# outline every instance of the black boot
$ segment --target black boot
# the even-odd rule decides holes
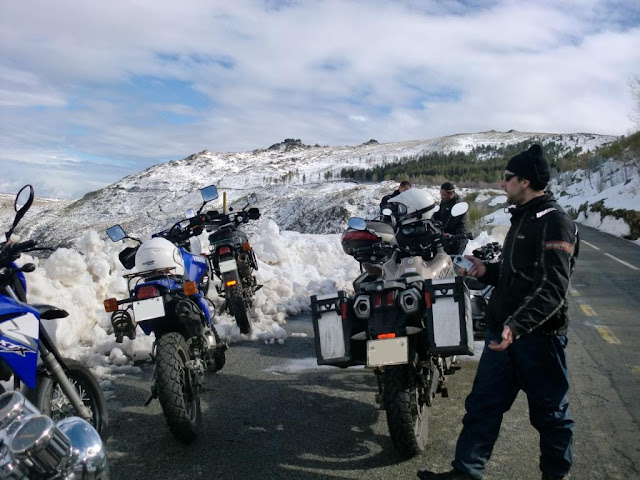
[[[462,472],[453,468],[450,472],[436,473],[423,469],[422,469],[417,472],[418,479],[423,480],[477,480],[466,472]]]

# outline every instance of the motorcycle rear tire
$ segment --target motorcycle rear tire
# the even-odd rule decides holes
[[[245,303],[242,294],[234,290],[229,290],[227,296],[227,298],[236,321],[241,333],[247,335],[251,333],[252,328]]]
[[[426,446],[428,431],[427,405],[419,403],[417,384],[417,379],[413,378],[408,365],[385,366],[383,377],[384,382],[383,393],[383,398],[391,440],[394,447],[403,458],[411,458],[421,453]]]
[[[108,411],[104,395],[96,379],[89,369],[77,362],[69,359],[65,359],[66,368],[64,372],[79,393],[84,405],[90,409],[93,418],[90,422],[103,439],[107,439],[108,421]],[[49,416],[56,422],[64,418],[78,415],[59,385],[56,379],[51,374],[43,373],[38,375],[36,389],[26,392],[26,397],[45,415]]]
[[[172,433],[176,438],[184,443],[191,443],[198,435],[201,419],[201,410],[199,392],[193,382],[189,371],[186,365],[190,358],[189,351],[184,337],[176,332],[170,332],[163,335],[157,340],[156,351],[156,360],[155,379],[158,398],[168,425]]]

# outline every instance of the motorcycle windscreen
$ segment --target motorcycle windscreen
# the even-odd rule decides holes
[[[32,313],[28,312],[16,317],[3,321],[0,325],[0,356],[9,366],[13,371],[29,388],[34,389],[36,385],[36,376],[38,357],[39,325],[39,319]]]

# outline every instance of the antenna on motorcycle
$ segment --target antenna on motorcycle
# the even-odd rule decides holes
[[[223,192],[223,214],[226,214],[227,196],[227,193],[225,192]]]
[[[32,204],[34,199],[34,190],[32,185],[28,184],[22,187],[16,196],[14,203],[14,209],[16,213],[12,226],[6,234],[6,241],[9,240],[15,228],[26,212],[28,211]],[[28,198],[24,201],[24,196],[28,188]],[[24,202],[22,206],[20,204],[23,200]]]

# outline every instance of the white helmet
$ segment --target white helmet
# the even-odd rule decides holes
[[[176,275],[181,276],[185,273],[184,263],[179,249],[167,239],[160,237],[154,237],[142,244],[137,251],[135,258],[135,265],[139,273],[152,270],[168,268],[173,268],[170,273]]]
[[[392,203],[397,204],[396,208],[394,212],[397,220],[402,225],[404,225],[418,221],[431,219],[434,213],[435,202],[432,196],[426,191],[415,188],[411,188],[389,199],[387,203]]]

